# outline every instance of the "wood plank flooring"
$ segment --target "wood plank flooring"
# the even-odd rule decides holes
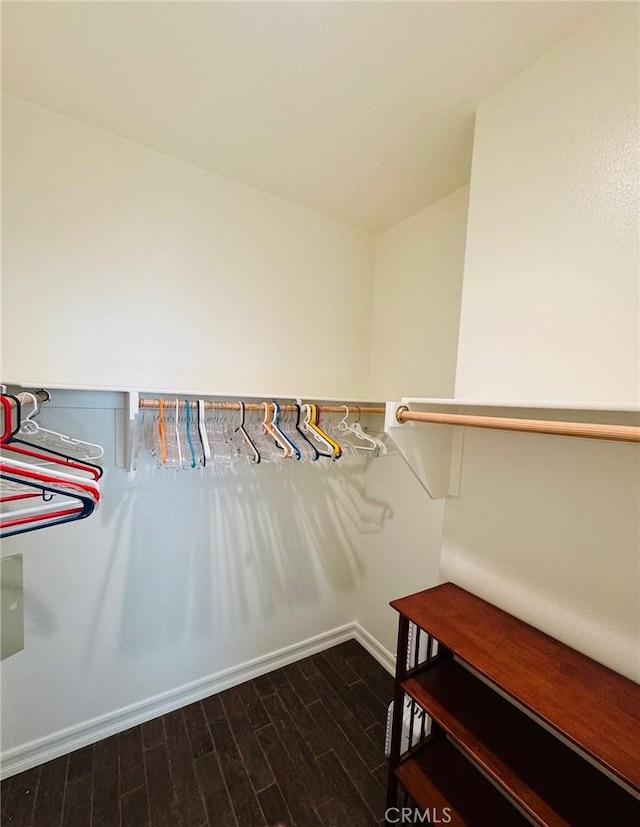
[[[393,692],[393,678],[355,641],[348,642],[161,717],[4,781],[1,787],[1,827],[249,827],[373,827],[383,823],[387,769],[384,752],[386,709]]]

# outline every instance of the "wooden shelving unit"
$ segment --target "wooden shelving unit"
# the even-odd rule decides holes
[[[451,583],[392,602],[400,615],[395,707],[401,709],[406,694],[432,718],[431,733],[404,755],[400,755],[402,717],[395,714],[391,752],[388,807],[404,806],[403,795],[408,795],[418,809],[442,813],[448,806],[452,825],[517,825],[529,822],[550,827],[611,824],[628,825],[640,823],[640,802],[633,792],[640,792],[640,686],[630,681]],[[411,657],[407,656],[410,625],[414,634]]]

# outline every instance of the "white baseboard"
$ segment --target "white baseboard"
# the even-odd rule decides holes
[[[267,654],[156,696],[6,751],[2,756],[0,766],[0,775],[3,779],[44,763],[199,700],[324,650],[358,636],[354,623],[349,623],[301,642]]]
[[[395,675],[396,663],[396,657],[388,650],[364,628],[358,623],[354,621],[354,637],[391,675]]]
[[[172,690],[9,750],[2,755],[0,765],[0,777],[4,779],[101,740],[239,684],[354,638],[386,669],[393,674],[395,670],[395,658],[358,623],[353,622],[318,635],[296,644],[280,649]]]

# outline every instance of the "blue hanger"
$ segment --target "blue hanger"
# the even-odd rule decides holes
[[[190,404],[189,400],[185,400],[186,412],[186,434],[191,456],[191,467],[194,468],[196,467],[195,451],[191,433],[191,421]]]
[[[274,410],[271,422],[272,425],[286,445],[290,448],[295,457],[296,461],[301,461],[301,454],[300,450],[286,434],[282,430],[280,427],[280,405],[275,401],[273,402]]]

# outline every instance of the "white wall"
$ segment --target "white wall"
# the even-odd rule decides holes
[[[278,395],[307,395],[352,398],[366,395],[367,372],[359,360],[369,360],[374,239],[368,234],[13,97],[3,95],[3,379],[16,382]]]
[[[117,725],[121,711],[144,705],[163,693],[180,699],[179,691],[217,677],[220,672],[351,623],[360,571],[360,529],[373,514],[381,527],[389,517],[364,499],[363,469],[356,463],[295,463],[281,468],[265,465],[224,474],[156,469],[150,457],[142,460],[136,474],[114,466],[115,420],[122,412],[113,410],[113,395],[54,392],[54,400],[40,416],[41,424],[106,446],[103,500],[96,513],[84,521],[4,539],[3,554],[24,553],[25,649],[2,663],[2,759],[9,762],[30,756],[32,748],[52,749],[69,728],[82,728],[104,715],[108,726]]]
[[[3,99],[3,380],[48,386],[62,384],[258,394],[360,397],[367,391],[374,253],[373,236],[7,95]],[[142,469],[132,478],[114,464],[114,410],[102,409],[104,395],[57,392],[41,423],[108,446],[103,504],[97,514],[84,522],[7,539],[3,554],[24,552],[26,649],[3,663],[2,742],[5,760],[31,754],[31,741],[47,749],[63,733],[105,716],[113,725],[122,711],[206,680],[225,670],[352,622],[358,574],[363,470],[347,463],[326,467],[259,468],[223,477]]]
[[[476,119],[456,388],[456,396],[487,399],[633,402],[640,399],[640,334],[638,216],[640,162],[638,5],[626,2],[594,18],[481,105]]]
[[[469,225],[456,388],[457,395],[477,398],[638,401],[638,246],[634,211],[637,203],[638,75],[637,6],[628,3],[594,19],[487,101],[479,110],[471,185]],[[468,431],[466,435],[461,495],[447,502],[441,574],[617,670],[638,680],[640,641],[640,453],[636,446],[564,438]]]
[[[450,396],[453,392],[467,212],[468,188],[464,187],[377,237],[370,390],[372,397],[396,399],[402,396]],[[390,600],[439,583],[439,560],[445,501],[432,501],[398,454],[378,459],[366,469],[366,499],[387,503],[391,517],[376,531],[364,532],[360,556],[362,571],[357,593],[356,620],[387,650],[396,651],[397,613],[388,606]]]
[[[398,616],[387,606],[390,599],[437,583],[444,503],[430,501],[399,455],[392,455],[361,464],[343,463],[321,467],[260,468],[222,477],[141,468],[132,478],[108,459],[103,506],[86,522],[6,540],[5,553],[25,552],[26,650],[5,662],[3,686],[3,749],[10,759],[28,753],[30,742],[43,738],[45,746],[61,732],[141,703],[257,657],[356,620],[384,648],[394,652]],[[426,301],[412,330],[416,347],[427,333],[429,348],[442,354],[448,373],[437,357],[419,360],[421,384],[412,385],[416,392],[452,393],[457,304],[452,297],[459,295],[467,193],[462,190],[384,235],[385,256],[376,278],[377,317],[400,332],[407,321],[404,301],[385,309],[390,286],[406,268],[405,302],[418,288]],[[114,411],[73,407],[97,405],[101,395],[55,391],[53,407],[42,413],[46,424],[114,447]],[[386,396],[402,390],[392,372],[385,379],[377,363],[377,389]],[[367,364],[366,353],[348,363]]]
[[[640,450],[637,446],[557,437],[466,430],[461,498],[447,500],[442,555],[442,576],[479,595],[630,678],[640,681],[640,540],[639,536]]]
[[[445,500],[431,500],[398,453],[375,459],[366,470],[364,481],[364,502],[384,504],[386,517],[378,526],[371,524],[362,532],[360,547],[357,557],[359,564],[359,578],[355,601],[355,618],[362,628],[389,653],[395,654],[397,646],[398,613],[389,607],[390,601],[440,583],[439,570]]]
[[[389,399],[404,396],[452,396],[455,371],[468,204],[468,187],[464,187],[376,237],[376,251],[370,379],[370,393],[375,398]]]

